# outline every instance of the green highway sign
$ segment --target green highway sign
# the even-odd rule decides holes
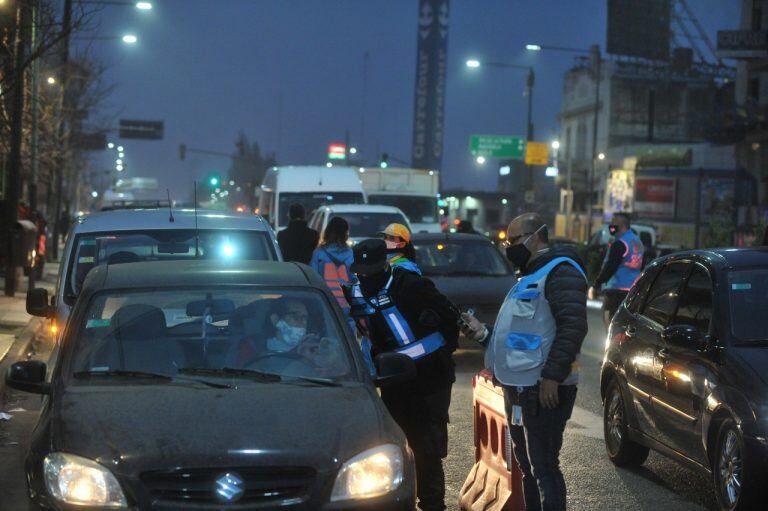
[[[473,156],[480,156],[521,160],[524,160],[526,149],[526,141],[525,137],[501,135],[472,135],[470,139],[470,151]]]

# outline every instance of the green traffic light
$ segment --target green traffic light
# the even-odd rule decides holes
[[[216,177],[211,177],[209,181],[210,185],[213,186],[217,186],[219,183],[219,179]]]

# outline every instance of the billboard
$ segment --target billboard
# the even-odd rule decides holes
[[[676,194],[676,180],[672,178],[638,177],[635,180],[634,203],[634,210],[638,217],[647,218],[656,218],[671,219],[675,216]]]
[[[419,0],[416,71],[412,153],[412,167],[440,170],[443,150],[445,89],[446,79],[448,22],[449,4],[448,0]]]
[[[619,212],[632,212],[634,207],[633,203],[634,195],[634,172],[630,170],[614,170],[609,173],[606,182],[606,188],[604,200],[604,220],[609,221],[613,214]]]
[[[668,61],[670,57],[671,27],[671,0],[608,0],[607,47],[607,52],[611,54],[640,57],[652,60]]]

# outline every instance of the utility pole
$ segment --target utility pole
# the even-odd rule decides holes
[[[31,215],[37,219],[37,213],[38,203],[37,198],[38,192],[37,181],[39,173],[39,89],[40,59],[36,58],[32,63],[30,82],[31,136],[30,145],[30,175],[28,185],[28,202]],[[32,53],[36,50],[38,42],[38,36],[41,7],[41,0],[34,0],[31,22],[31,39],[30,46]],[[29,270],[27,290],[35,289],[36,267]]]
[[[18,206],[21,190],[21,171],[22,163],[21,152],[23,135],[24,93],[24,68],[26,47],[29,40],[29,8],[26,0],[18,0],[16,11],[14,47],[13,76],[11,95],[11,124],[8,174],[7,207],[7,217],[8,223],[5,280],[4,294],[11,297],[15,296],[16,276],[15,253],[18,249],[14,239],[14,233],[18,219]]]
[[[526,83],[526,92],[528,101],[527,108],[527,142],[532,142],[534,138],[534,128],[532,118],[533,92],[535,77],[533,68],[529,67]],[[533,193],[533,165],[527,165],[528,178],[527,183],[527,190],[531,196]]]
[[[64,145],[66,129],[65,119],[69,111],[69,106],[67,90],[69,76],[68,67],[70,39],[72,24],[72,0],[64,0],[64,8],[62,20],[62,43],[60,60],[61,64],[61,92],[62,96],[58,134],[59,154],[55,168],[55,203],[53,223],[53,236],[51,252],[54,259],[58,259],[58,246],[60,234],[60,222],[63,194],[64,167],[67,163],[66,158],[67,149]]]
[[[592,220],[593,210],[594,180],[598,158],[597,140],[600,94],[601,70],[601,63],[602,59],[599,45],[594,45],[589,49],[594,61],[595,73],[595,98],[593,124],[592,157],[592,162],[589,170],[588,181],[587,227],[586,232],[586,238],[588,242],[591,237],[592,231]]]

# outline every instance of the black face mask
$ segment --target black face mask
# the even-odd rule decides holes
[[[390,276],[391,272],[389,265],[385,270],[375,274],[369,275],[358,275],[358,277],[363,295],[367,297],[373,297],[377,295],[386,284]]]
[[[525,270],[524,269],[531,256],[530,250],[526,247],[524,243],[513,245],[506,247],[506,255],[509,261],[516,267],[521,270]]]
[[[615,236],[618,231],[618,226],[616,225],[609,225],[608,229],[611,236]]]

